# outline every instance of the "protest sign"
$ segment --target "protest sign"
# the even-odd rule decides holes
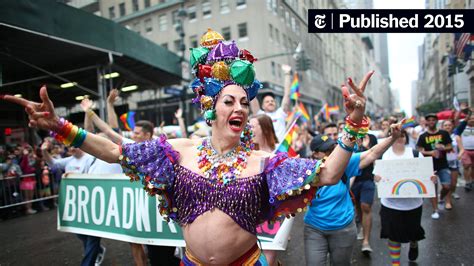
[[[375,163],[375,167],[373,173],[382,177],[382,179],[377,183],[378,197],[383,198],[387,197],[390,198],[412,198],[416,197],[427,198],[435,197],[435,188],[433,183],[430,178],[433,174],[433,165],[431,157],[426,157],[424,158],[405,159],[393,160],[377,160]]]

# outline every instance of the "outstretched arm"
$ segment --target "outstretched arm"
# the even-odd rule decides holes
[[[187,138],[187,134],[185,125],[184,120],[182,116],[182,109],[180,108],[179,107],[175,113],[175,116],[178,122],[179,127],[182,134],[182,136],[180,137]]]
[[[260,109],[260,105],[259,101],[257,97],[255,97],[250,103],[250,109],[252,114],[256,115]]]
[[[91,110],[87,113],[89,117],[93,123],[99,130],[107,135],[114,143],[121,144],[122,142],[122,135],[121,135],[114,130],[113,129],[110,125],[103,121],[96,113]]]
[[[119,95],[119,91],[116,89],[112,89],[109,93],[109,95],[107,99],[107,121],[109,126],[113,129],[119,129],[118,118],[114,108],[114,104],[116,101]]]
[[[23,106],[29,117],[29,126],[32,127],[55,132],[59,134],[67,134],[64,132],[59,132],[62,128],[60,118],[55,114],[53,102],[49,98],[45,85],[40,90],[41,103],[39,103],[16,97],[9,95],[1,95],[0,98],[13,103]],[[119,163],[120,149],[118,145],[107,139],[97,136],[92,133],[87,133],[86,137],[80,147],[84,151],[98,158],[110,163]],[[68,134],[72,134],[71,130],[69,130]]]
[[[346,131],[344,137],[340,138],[337,146],[327,159],[324,166],[321,169],[319,176],[319,183],[316,185],[327,185],[336,184],[342,176],[345,169],[351,157],[355,142],[355,138],[349,136]],[[355,94],[349,94],[349,89],[344,85],[342,85],[342,91],[344,99],[344,105],[350,122],[360,126],[363,122],[365,110],[366,97],[364,95],[365,88],[374,71],[369,71],[357,87],[351,78],[348,78],[348,84]]]
[[[282,69],[284,73],[284,94],[281,102],[281,106],[284,112],[287,113],[291,111],[290,91],[291,89],[291,67],[288,65],[282,65]]]
[[[404,120],[396,124],[392,124],[390,127],[392,134],[387,138],[367,151],[363,152],[360,156],[359,170],[365,168],[381,157],[388,148],[393,145],[393,144],[401,135],[401,125]]]
[[[92,110],[94,105],[93,101],[87,98],[86,98],[82,100],[80,105],[83,110],[85,114],[84,121],[84,129],[90,132],[94,132],[94,126],[89,116],[90,116],[90,112],[94,112]]]

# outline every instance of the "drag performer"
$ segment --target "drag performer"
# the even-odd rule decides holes
[[[41,104],[8,95],[0,97],[23,106],[30,117],[29,126],[49,130],[54,137],[67,145],[78,147],[90,154],[110,163],[121,163],[127,175],[133,180],[141,181],[149,194],[157,196],[160,202],[160,213],[166,219],[172,219],[182,226],[187,251],[181,265],[219,264],[224,265],[266,265],[266,261],[257,244],[256,226],[263,221],[282,215],[288,216],[304,210],[314,196],[318,186],[336,184],[343,173],[353,151],[354,142],[368,131],[369,121],[364,115],[366,101],[364,94],[365,87],[373,72],[369,72],[358,86],[349,78],[347,82],[355,93],[350,95],[347,87],[342,86],[348,118],[345,132],[338,142],[338,146],[325,161],[289,158],[283,153],[275,155],[262,151],[254,151],[251,131],[248,125],[249,103],[256,95],[261,85],[256,79],[253,63],[256,59],[246,50],[239,49],[234,41],[226,43],[220,34],[210,30],[201,38],[201,46],[191,50],[191,66],[196,76],[191,85],[197,96],[195,102],[199,104],[206,120],[212,129],[211,137],[200,139],[179,139],[167,140],[164,136],[147,142],[118,145],[106,139],[87,132],[55,114],[53,104],[49,98],[45,86],[40,89]]]

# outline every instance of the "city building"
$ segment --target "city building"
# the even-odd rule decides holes
[[[91,12],[117,22],[188,60],[189,48],[198,46],[200,37],[209,27],[221,33],[225,39],[235,39],[238,47],[247,49],[260,59],[254,63],[258,74],[257,78],[265,85],[261,92],[271,90],[280,98],[283,94],[283,84],[284,78],[281,68],[282,64],[288,64],[297,69],[296,57],[307,57],[305,69],[299,71],[301,99],[311,114],[317,113],[323,104],[343,106],[340,84],[346,80],[348,75],[361,79],[366,72],[372,69],[383,75],[376,75],[371,82],[373,89],[369,89],[369,112],[373,114],[389,114],[391,101],[389,85],[387,56],[386,50],[373,52],[372,40],[358,34],[307,34],[307,9],[348,8],[343,2],[334,0],[327,1],[305,0],[272,0],[260,1],[238,0],[187,0],[104,0],[96,1],[74,0],[65,2],[78,8],[87,8]],[[180,99],[166,94],[164,89],[153,92],[133,92],[127,100],[138,112],[143,114],[155,111],[158,102],[162,118],[166,119],[181,103]],[[186,118],[191,121],[197,118],[199,114],[189,105],[191,91],[187,91]],[[383,38],[377,42],[378,47],[386,47],[386,36],[384,44]],[[372,1],[361,1],[368,5],[372,6]],[[297,53],[296,48],[301,47],[303,52]],[[182,88],[180,83],[175,87]],[[377,62],[374,54],[378,54]]]

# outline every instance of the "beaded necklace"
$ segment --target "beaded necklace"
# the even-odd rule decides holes
[[[203,172],[205,177],[211,181],[223,184],[227,184],[237,178],[247,166],[247,158],[250,154],[252,149],[251,146],[243,142],[241,142],[230,151],[225,154],[219,154],[212,145],[209,137],[203,139],[202,143],[198,148],[198,166]]]

